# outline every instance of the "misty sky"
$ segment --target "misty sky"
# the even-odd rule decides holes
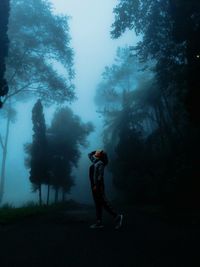
[[[75,68],[76,76],[75,83],[78,100],[72,104],[74,112],[80,116],[84,122],[91,121],[96,125],[96,131],[90,137],[90,147],[84,151],[79,165],[79,169],[76,172],[76,187],[73,188],[70,198],[77,199],[86,202],[90,201],[89,183],[87,176],[87,169],[89,165],[87,158],[87,152],[101,146],[100,138],[101,124],[101,119],[96,111],[94,100],[95,90],[97,85],[101,78],[101,74],[106,65],[112,64],[118,46],[133,45],[136,39],[133,32],[126,32],[123,37],[117,40],[112,40],[110,37],[111,26],[114,20],[113,9],[117,5],[117,0],[51,0],[54,5],[56,12],[71,16],[70,23],[70,30],[72,39],[71,44],[75,53]],[[37,199],[37,194],[30,194],[31,187],[28,178],[28,171],[24,167],[24,159],[23,144],[31,141],[32,135],[31,112],[34,101],[23,104],[18,104],[18,119],[16,124],[11,126],[11,133],[9,142],[6,180],[5,195],[5,202],[22,203],[32,199]],[[54,111],[50,108],[46,114],[48,123]],[[110,184],[110,179],[106,182]]]
[[[100,81],[102,72],[105,66],[112,63],[114,58],[117,47],[126,44],[132,44],[134,40],[133,33],[128,33],[119,40],[112,40],[110,37],[111,26],[114,20],[114,16],[111,12],[116,5],[118,0],[51,0],[54,4],[55,8],[58,13],[63,13],[71,16],[70,26],[72,39],[71,43],[75,53],[75,61],[76,81],[75,79],[76,90],[79,100],[72,106],[77,113],[80,113],[83,119],[89,120],[93,120],[98,118],[95,113],[95,109],[93,100],[97,83]],[[79,111],[81,106],[81,112]]]

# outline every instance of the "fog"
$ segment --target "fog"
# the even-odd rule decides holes
[[[197,266],[196,248],[194,238],[199,241],[200,165],[199,149],[200,145],[200,37],[200,1],[110,0],[0,0],[0,206],[1,266],[89,266],[127,266]]]
[[[96,88],[101,79],[101,75],[106,65],[112,64],[116,55],[116,51],[119,46],[132,45],[136,42],[136,38],[133,32],[127,31],[123,36],[118,39],[111,39],[110,33],[112,24],[114,20],[113,9],[117,4],[118,0],[87,0],[83,1],[79,0],[52,0],[55,13],[67,15],[71,17],[69,21],[71,38],[71,46],[74,50],[74,67],[76,75],[74,81],[77,100],[71,106],[75,114],[79,115],[84,122],[91,121],[95,127],[95,131],[88,137],[89,147],[81,150],[82,155],[77,168],[74,172],[76,185],[72,188],[71,193],[68,197],[85,203],[92,202],[88,177],[88,168],[90,164],[87,157],[88,152],[103,147],[102,140],[102,119],[97,110],[94,99]],[[5,188],[4,192],[3,203],[10,203],[17,206],[32,200],[36,202],[38,198],[37,193],[31,193],[31,185],[29,179],[29,170],[25,169],[24,162],[25,155],[24,150],[24,144],[32,141],[32,130],[31,111],[36,99],[32,99],[23,103],[22,102],[16,103],[17,117],[16,122],[11,124],[6,168]],[[107,174],[106,182],[108,191],[111,197],[115,194],[114,188],[112,186],[111,175]],[[55,106],[45,108],[46,123],[50,123]],[[5,122],[1,118],[1,133],[5,132]],[[62,72],[62,70],[58,68],[58,71]]]

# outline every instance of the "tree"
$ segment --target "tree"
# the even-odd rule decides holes
[[[0,185],[0,203],[2,202],[3,198],[5,181],[6,173],[6,162],[7,156],[8,140],[9,136],[10,124],[11,122],[14,123],[16,119],[16,110],[14,110],[10,102],[7,105],[6,104],[3,111],[1,111],[1,117],[5,117],[7,118],[6,125],[5,135],[4,139],[3,137],[0,133],[0,143],[2,150],[2,159],[1,168]]]
[[[198,102],[199,96],[199,75],[200,71],[199,58],[199,51],[200,7],[199,1],[155,1],[151,0],[145,1],[121,0],[118,5],[114,10],[115,16],[115,21],[112,27],[112,37],[117,38],[123,34],[126,29],[135,30],[136,34],[140,35],[141,39],[133,49],[141,62],[147,62],[150,58],[155,62],[154,71],[154,84],[156,99],[151,104],[158,128],[153,131],[147,140],[149,150],[153,153],[155,161],[159,162],[159,167],[155,167],[154,172],[157,172],[162,178],[163,188],[165,191],[166,182],[163,177],[174,182],[171,183],[176,184],[176,191],[190,192],[189,197],[193,198],[192,192],[199,188],[199,171],[195,167],[195,171],[191,172],[192,168],[198,165],[198,155],[190,148],[196,146],[199,148],[199,112]],[[189,122],[186,110],[186,105],[189,112]],[[179,193],[177,199],[183,199]],[[193,190],[190,191],[192,184]],[[187,155],[191,155],[189,159]]]
[[[67,101],[73,101],[75,98],[73,80],[74,75],[73,66],[73,52],[70,46],[70,41],[68,21],[68,17],[53,14],[52,7],[48,1],[40,0],[33,0],[29,1],[21,0],[11,0],[11,6],[8,33],[9,39],[9,51],[6,66],[6,77],[9,87],[9,94],[4,97],[3,104],[10,102],[13,108],[16,101],[23,100],[26,98],[38,96],[46,103],[63,103]],[[63,69],[60,74],[57,70],[56,66]],[[6,119],[9,120],[8,116]]]
[[[42,202],[42,184],[46,183],[48,179],[47,158],[47,150],[46,131],[46,127],[42,104],[40,100],[38,100],[34,106],[32,110],[33,133],[33,139],[32,144],[27,144],[25,147],[26,152],[28,153],[28,157],[26,160],[26,165],[30,170],[30,175],[29,179],[33,185],[33,191],[38,191],[39,195],[39,203],[41,206]]]
[[[144,64],[139,62],[136,57],[132,53],[129,47],[123,48],[118,48],[117,53],[114,64],[106,67],[102,75],[102,80],[97,88],[96,96],[95,100],[100,112],[104,117],[105,121],[104,136],[104,140],[107,144],[109,143],[113,146],[113,150],[118,141],[118,136],[122,125],[125,118],[124,111],[125,106],[129,106],[132,110],[134,108],[136,113],[140,113],[140,117],[142,120],[142,115],[140,111],[139,112],[138,100],[135,106],[135,99],[139,99],[138,94],[136,94],[138,88],[144,87],[149,89],[151,87],[153,76],[152,71],[148,70],[146,71],[148,64]],[[148,63],[152,65],[154,63]]]
[[[6,58],[8,54],[8,38],[7,34],[8,26],[9,13],[10,5],[10,1],[8,0],[1,0],[0,5],[0,23],[1,27],[0,34],[0,107],[1,109],[2,105],[1,97],[4,97],[8,92],[8,87],[7,82],[4,76],[5,75],[6,67]]]
[[[79,117],[72,112],[70,108],[64,107],[57,110],[54,115],[50,128],[48,130],[48,145],[49,171],[51,174],[51,178],[50,183],[55,190],[55,202],[59,201],[58,200],[59,191],[61,188],[63,197],[62,198],[64,201],[66,193],[70,192],[71,187],[74,185],[74,179],[72,173],[73,168],[77,166],[81,153],[80,152],[80,145],[85,147],[87,144],[86,137],[93,131],[93,127],[91,123],[82,123]]]
[[[200,83],[200,75],[199,77],[200,69],[200,41],[198,37],[200,33],[200,4],[198,0],[193,0],[189,2],[185,0],[183,1],[173,1],[169,0],[170,9],[170,13],[172,17],[173,21],[173,38],[176,43],[185,43],[186,50],[187,66],[187,80],[188,92],[187,96],[186,105],[190,115],[190,119],[192,123],[198,127],[200,121],[198,113],[199,113],[199,105],[198,101],[200,97],[199,89]]]
[[[112,155],[110,162],[110,169],[113,175],[113,182],[115,186],[122,194],[126,192],[126,197],[136,198],[137,191],[141,193],[142,178],[141,180],[142,169],[144,162],[143,158],[144,152],[144,147],[143,134],[142,132],[143,128],[138,119],[138,114],[131,107],[128,102],[129,101],[124,100],[123,107],[120,113],[118,121],[118,135],[117,142],[114,148],[114,154],[110,154]],[[107,144],[108,148],[110,146]],[[140,189],[139,191],[138,186]]]
[[[50,127],[46,130],[45,120],[43,112],[43,108],[40,100],[35,104],[32,111],[33,129],[33,140],[31,144],[25,144],[25,150],[27,154],[26,162],[26,167],[30,169],[30,180],[33,185],[33,190],[39,192],[39,203],[42,204],[42,185],[47,185],[47,205],[49,204],[50,194],[50,189],[52,186],[55,191],[55,203],[58,203],[59,193],[62,192],[62,201],[65,201],[66,193],[69,193],[71,188],[74,184],[73,169],[77,167],[78,161],[80,157],[80,146],[86,147],[88,143],[86,139],[89,134],[93,131],[93,127],[91,123],[82,123],[79,117],[74,114],[70,108],[66,107],[59,108],[55,113]]]
[[[145,126],[146,120],[150,120],[151,114],[148,99],[153,92],[152,87],[154,77],[151,70],[146,70],[148,64],[153,67],[153,61],[146,64],[140,63],[128,47],[118,49],[115,63],[110,67],[106,67],[102,77],[103,78],[97,89],[96,98],[96,102],[104,119],[104,129],[103,134],[105,147],[109,154],[110,161],[109,168],[113,176],[113,183],[122,195],[125,193],[126,197],[135,198],[137,194],[136,193],[144,189],[145,182],[141,179],[143,174],[141,171],[143,169],[144,159],[144,140],[154,129],[150,130]],[[144,101],[146,98],[146,104]],[[155,128],[155,125],[151,128]]]
[[[117,7],[113,10],[116,16],[112,31],[113,38],[118,38],[127,29],[135,29],[136,33],[141,35],[142,39],[137,48],[138,55],[145,60],[148,56],[152,57],[158,61],[157,67],[158,77],[165,75],[165,88],[174,90],[176,88],[171,86],[172,82],[178,82],[177,90],[177,94],[182,97],[181,101],[185,99],[184,103],[189,111],[190,120],[195,127],[198,127],[199,123],[199,107],[197,99],[199,99],[199,92],[198,88],[200,83],[199,77],[200,69],[200,57],[199,42],[200,22],[199,18],[200,14],[200,4],[198,0],[189,1],[170,1],[154,1],[150,0],[146,1],[121,0]],[[171,78],[169,81],[167,77]],[[164,64],[166,67],[163,69]]]
[[[70,46],[70,41],[68,21],[68,17],[53,14],[52,7],[49,1],[39,0],[33,0],[29,1],[21,0],[11,1],[11,8],[8,34],[10,41],[9,53],[8,55],[6,76],[10,89],[8,96],[4,100],[5,103],[10,97],[26,95],[31,96],[36,95],[43,98],[47,101],[61,102],[74,100],[74,96],[72,80],[74,76],[73,65],[73,52]],[[57,71],[55,66],[59,66],[62,70],[63,75]]]
[[[104,71],[102,74],[102,80],[98,86],[97,90],[96,99],[96,104],[100,106],[105,106],[108,108],[113,109],[119,107],[121,104],[124,92],[125,91],[131,91],[135,89],[140,81],[144,79],[144,77],[148,78],[152,74],[145,72],[145,76],[141,70],[145,68],[145,65],[140,63],[136,57],[132,53],[130,47],[126,47],[122,48],[120,46],[117,50],[116,57],[114,63],[110,66],[106,66]]]

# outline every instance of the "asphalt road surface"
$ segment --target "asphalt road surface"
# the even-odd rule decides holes
[[[136,209],[130,207],[123,209],[124,217],[124,226],[119,230],[115,230],[112,220],[106,213],[104,222],[105,226],[103,229],[90,229],[88,226],[94,222],[94,209],[85,209],[70,211],[65,211],[54,214],[41,215],[31,218],[27,218],[9,225],[0,226],[0,267],[20,267],[24,266],[29,267],[80,267],[84,266],[89,267],[151,267],[174,267],[186,267],[200,266],[200,228],[198,224],[180,224],[168,223],[160,219],[137,211]]]

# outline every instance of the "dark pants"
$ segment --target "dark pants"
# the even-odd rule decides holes
[[[103,208],[112,216],[115,218],[118,214],[114,211],[113,207],[111,206],[106,198],[104,190],[104,185],[100,185],[102,186],[98,186],[96,190],[92,190],[94,200],[96,208],[96,216],[98,221],[102,221],[102,216]]]

